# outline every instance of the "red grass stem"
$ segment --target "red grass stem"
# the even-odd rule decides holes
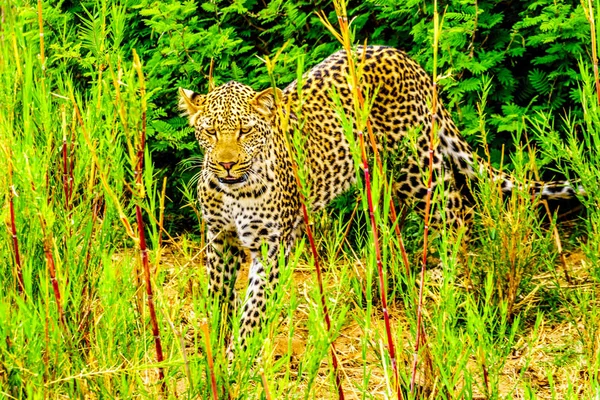
[[[380,293],[380,297],[386,330],[389,356],[391,361],[395,380],[397,395],[399,400],[403,398],[400,386],[395,349],[387,303],[386,287],[385,283],[379,239],[379,235],[375,218],[373,199],[372,200],[371,179],[366,152],[366,148],[364,140],[364,135],[362,131],[358,131],[358,134],[361,150],[366,192],[371,226],[373,238],[373,245],[375,249],[376,262],[379,280]]]
[[[141,252],[144,274],[147,298],[147,302],[149,310],[153,335],[154,339],[157,356],[157,362],[160,363],[164,360],[159,328],[154,304],[153,293],[150,276],[150,269],[148,255],[148,250],[146,245],[143,221],[141,207],[136,204],[136,216],[138,228],[140,250]],[[158,368],[159,379],[160,381],[164,392],[165,387],[164,378],[164,372],[162,367]]]
[[[432,86],[431,125],[429,141],[428,177],[427,186],[427,191],[425,200],[424,231],[423,253],[421,262],[420,283],[417,310],[417,328],[410,386],[411,393],[415,391],[416,371],[418,360],[418,354],[421,343],[426,344],[424,329],[422,322],[423,294],[425,279],[425,271],[427,260],[427,256],[431,207],[433,179],[433,164],[436,128],[437,120],[437,79],[435,66],[437,61],[437,42],[439,27],[439,21],[436,1],[434,4],[434,42],[433,46],[434,52],[434,70],[432,82]]]
[[[58,315],[59,319],[59,323],[66,327],[66,322],[62,307],[60,290],[56,274],[55,262],[52,251],[52,241],[46,229],[46,223],[41,212],[38,213],[43,238],[44,238],[43,244],[44,252],[50,277],[57,306]],[[32,179],[31,184],[31,189],[37,197],[35,184]],[[10,207],[12,212],[11,217],[14,223],[14,208]],[[12,182],[12,173],[10,173],[11,177]],[[16,228],[14,228],[13,233],[15,232]],[[46,173],[46,178],[49,176]],[[51,201],[48,198],[47,202]],[[12,204],[12,197],[11,202]]]
[[[302,190],[302,185],[299,174],[297,161],[292,158],[291,163],[293,172],[299,192],[300,200],[306,232],[309,241],[311,252],[313,256],[315,269],[317,274],[318,285],[322,310],[328,334],[331,334],[331,322],[325,296],[322,279],[322,273],[319,258],[312,231],[305,197]],[[331,348],[332,362],[332,366],[339,400],[344,400],[345,397],[342,385],[334,341],[332,340],[330,344]],[[284,126],[283,131],[288,133],[289,114],[290,116],[289,103],[284,113],[284,106],[279,109],[281,119]],[[293,150],[286,134],[287,145],[290,156],[293,154]],[[269,59],[267,62],[268,68],[272,65]],[[301,110],[299,110],[298,115],[301,115]],[[277,102],[281,99],[276,99]]]
[[[14,207],[14,197],[16,197],[15,189],[12,185],[9,189],[10,192],[9,197],[10,219],[11,221],[11,232],[12,236],[17,278],[18,285],[18,289],[21,294],[25,295],[25,289],[19,247],[15,216]],[[12,171],[9,166],[9,178],[12,183]]]
[[[56,271],[54,258],[52,252],[52,246],[50,238],[46,237],[43,245],[47,263],[49,274],[50,274],[51,282],[56,301],[59,318],[59,322],[65,326],[66,322],[63,311],[62,307],[60,291],[58,281],[56,277]]]
[[[136,217],[138,229],[138,235],[146,288],[147,300],[158,363],[160,363],[164,360],[161,340],[159,326],[155,309],[148,255],[148,249],[146,244],[142,211],[139,202],[136,206]],[[138,76],[140,87],[140,95],[142,103],[141,112],[141,121],[140,138],[137,151],[137,160],[135,172],[136,185],[139,189],[140,202],[143,197],[143,182],[142,178],[144,165],[144,155],[146,136],[146,99],[145,82],[140,60],[135,50],[133,50],[134,64]],[[158,372],[162,390],[166,393],[166,387],[163,368],[159,367]]]
[[[484,380],[485,390],[486,397],[490,398],[490,390],[489,375],[487,367],[486,367],[484,362],[482,362],[482,368]]]
[[[70,203],[72,192],[73,179],[72,162],[69,161],[68,152],[68,146],[66,134],[63,138],[62,151],[63,175],[63,189],[65,196],[65,209],[70,212],[71,208],[71,204]]]
[[[365,108],[365,99],[362,93],[360,80],[353,56],[349,24],[344,0],[333,0],[340,28],[338,32],[327,19],[323,12],[319,15],[322,22],[342,44],[347,56],[348,68],[351,80],[351,86],[350,90],[357,95],[354,99],[355,119],[360,144],[361,158],[363,167],[367,199],[378,273],[382,308],[385,322],[389,356],[392,364],[398,400],[403,399],[401,390],[394,343],[387,305],[386,289],[380,247],[378,230],[375,218],[371,187],[371,182],[364,136],[361,126],[360,115]],[[366,126],[371,147],[380,173],[383,178],[383,169],[381,160],[378,154],[376,139],[370,122],[367,117]],[[408,273],[408,260],[398,225],[396,230],[403,255],[406,270]],[[393,216],[396,215],[393,201],[389,200]],[[365,52],[362,56],[364,61]]]
[[[309,218],[304,196],[300,194],[301,199],[302,209],[306,231],[314,261],[315,269],[316,270],[322,310],[326,324],[327,331],[331,333],[331,323],[328,309],[325,297],[322,279],[322,274],[318,254],[309,221]],[[334,371],[336,387],[338,391],[338,397],[340,400],[344,400],[345,398],[340,376],[335,346],[333,340],[331,343],[332,365]],[[298,175],[296,166],[294,166],[294,170],[298,186],[301,187],[301,184]]]
[[[292,158],[292,169],[299,192],[300,200],[305,228],[314,262],[317,278],[320,297],[321,306],[328,334],[331,334],[331,322],[325,296],[322,279],[322,273],[317,250],[312,231],[305,197],[302,190],[302,184],[299,176],[298,165],[296,161]],[[341,381],[338,363],[334,341],[332,340],[330,344],[331,348],[332,364],[333,372],[335,376],[335,382],[338,393],[338,399],[344,400],[345,397]],[[288,132],[287,128],[289,121],[288,116],[290,115],[289,106],[285,113],[280,113],[284,126],[283,132]],[[287,144],[289,151],[289,155],[293,154],[289,140]]]
[[[63,326],[67,326],[62,307],[60,290],[56,274],[55,262],[52,251],[52,242],[51,237],[47,233],[45,221],[40,211],[39,216],[42,233],[44,239],[43,246],[48,268],[57,306],[57,309],[59,317],[59,321]],[[36,189],[32,180],[31,185],[32,190],[35,194]],[[48,174],[46,174],[47,179]]]
[[[387,304],[387,292],[385,283],[378,228],[375,217],[371,186],[371,180],[363,131],[358,130],[357,134],[359,139],[367,199],[371,227],[373,238],[373,245],[375,249],[376,262],[379,280],[380,293],[380,297],[386,330],[388,349],[394,375],[397,397],[399,400],[403,399],[401,390],[394,343]],[[353,80],[353,84],[357,93],[358,109],[364,109],[365,100],[363,96],[360,84],[352,56],[348,40],[346,49],[349,65],[349,70]],[[377,146],[370,121],[371,120],[367,119],[366,126],[368,130],[371,146],[377,158],[380,175],[383,177],[383,168],[380,160],[377,156]],[[401,249],[406,270],[408,275],[408,260],[398,225],[396,223],[396,231]],[[392,218],[396,219],[395,207],[393,203],[393,199],[390,199],[390,210],[392,210]],[[349,28],[346,17],[344,20],[346,25],[342,25],[342,32],[349,32]]]

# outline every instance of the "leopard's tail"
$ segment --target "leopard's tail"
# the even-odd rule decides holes
[[[585,189],[578,180],[573,181],[567,180],[545,182],[541,181],[533,181],[519,186],[519,190],[528,191],[533,195],[538,196],[544,199],[569,199],[588,195]],[[502,191],[507,194],[511,193],[515,189],[516,185],[513,179],[508,174],[501,173],[503,176],[501,186]]]
[[[492,178],[494,182],[498,182],[501,190],[505,195],[510,195],[515,189],[529,193],[534,196],[544,199],[556,200],[563,199],[570,199],[587,195],[585,188],[581,185],[579,180],[538,181],[535,180],[523,183],[517,182],[513,176],[486,165],[479,165],[480,174],[489,174]],[[472,166],[469,171],[471,175],[474,175]]]
[[[448,113],[440,104],[438,109],[440,126],[438,133],[440,150],[446,160],[450,162],[452,169],[471,181],[476,181],[480,176],[488,174],[499,184],[503,193],[509,194],[516,188],[546,199],[568,199],[586,195],[586,190],[577,180],[573,181],[566,180],[545,182],[541,181],[531,181],[527,183],[517,183],[513,176],[497,170],[489,166],[475,162],[472,149],[459,132]]]
[[[514,178],[510,175],[485,165],[476,166],[473,158],[473,154],[471,148],[457,132],[456,127],[451,123],[442,126],[438,134],[440,139],[440,145],[445,156],[461,174],[470,179],[475,180],[482,174],[489,173],[493,180],[500,183],[502,193],[509,194],[516,188],[529,192],[533,195],[546,199],[567,199],[574,198],[578,196],[586,196],[586,190],[578,180],[572,181],[567,180],[543,182],[544,181],[533,181],[524,184],[516,183]]]

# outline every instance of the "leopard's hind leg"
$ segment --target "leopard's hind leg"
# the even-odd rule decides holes
[[[439,157],[435,157],[432,174],[428,228],[438,230],[445,228],[450,230],[450,237],[460,241],[465,245],[468,241],[473,214],[470,204],[471,200],[465,178],[453,169],[446,166]],[[412,205],[424,218],[428,193],[428,169],[421,166],[410,156],[399,174],[394,185],[394,194],[401,203]],[[437,195],[443,195],[444,208],[435,205]],[[420,164],[428,166],[428,159],[424,156]],[[439,185],[443,185],[443,191],[439,190]]]

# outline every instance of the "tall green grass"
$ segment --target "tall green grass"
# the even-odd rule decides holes
[[[399,237],[391,218],[390,170],[371,168],[371,215],[364,184],[345,197],[353,220],[368,221],[355,236],[343,216],[308,212],[322,271],[321,290],[308,240],[301,240],[286,263],[280,259],[281,283],[272,289],[263,328],[252,337],[247,351],[238,350],[230,363],[224,352],[235,325],[228,328],[221,305],[210,300],[202,262],[203,240],[186,236],[171,240],[161,224],[164,205],[164,182],[156,180],[151,156],[143,147],[145,99],[156,88],[143,88],[144,64],[120,50],[124,8],[100,1],[91,8],[81,32],[82,45],[105,60],[76,78],[67,65],[48,70],[43,64],[53,53],[39,41],[45,22],[36,5],[5,3],[1,4],[4,20],[0,28],[0,191],[4,228],[0,234],[0,398],[198,398],[299,399],[328,398],[399,398],[500,399],[527,398],[596,399],[600,394],[600,314],[597,310],[600,293],[600,192],[595,189],[600,178],[600,110],[589,64],[582,60],[581,104],[586,119],[583,124],[567,119],[567,132],[554,131],[551,115],[523,121],[515,152],[506,156],[516,180],[523,183],[535,176],[541,163],[527,140],[535,131],[541,154],[558,161],[560,170],[571,178],[578,178],[588,194],[580,199],[587,212],[577,220],[576,238],[553,218],[540,219],[541,202],[523,190],[503,199],[497,183],[484,175],[475,189],[476,220],[466,256],[460,257],[461,244],[453,233],[442,229],[426,248],[440,259],[440,272],[420,275],[424,227],[419,217],[409,214]],[[558,259],[554,226],[561,230],[569,282]],[[194,188],[181,188],[195,210]],[[443,192],[432,197],[432,207],[441,208]],[[302,149],[301,135],[291,137],[291,147]],[[481,136],[484,148],[486,115],[480,115]],[[158,332],[164,360],[158,363],[156,340]],[[155,314],[152,318],[147,292],[150,286]],[[140,247],[140,227],[146,236],[147,248]],[[144,255],[148,255],[148,274],[144,276]],[[388,327],[382,305],[387,301]],[[353,116],[346,116],[346,124],[351,128]],[[331,323],[327,327],[324,304]],[[364,162],[357,151],[357,164]]]
[[[104,64],[91,69],[84,85],[74,83],[67,68],[47,71],[44,44],[44,22],[40,1],[36,6],[2,3],[1,58],[0,65],[2,109],[0,115],[3,201],[13,212],[3,214],[12,229],[1,232],[6,239],[1,241],[2,263],[2,336],[4,340],[1,365],[2,391],[8,397],[68,396],[77,397],[85,393],[131,393],[141,374],[136,372],[140,365],[154,363],[151,329],[147,323],[149,315],[144,294],[148,287],[144,283],[140,260],[146,256],[139,232],[145,231],[150,243],[157,247],[159,235],[159,205],[151,162],[142,167],[145,102],[142,77],[132,61],[133,55],[126,59],[118,53],[118,41],[124,9],[117,7],[99,9],[88,21],[90,28],[82,37],[92,51],[105,52]],[[136,217],[136,206],[142,210],[146,223]],[[152,262],[157,263],[159,253],[154,253]],[[104,25],[110,13],[111,26]]]

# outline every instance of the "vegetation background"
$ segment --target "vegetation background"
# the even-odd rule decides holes
[[[328,349],[337,337],[343,386],[349,398],[396,398],[396,386],[405,398],[600,398],[599,225],[598,194],[591,190],[582,201],[588,211],[558,230],[553,216],[540,221],[538,204],[522,192],[504,203],[490,181],[482,185],[476,229],[476,255],[461,267],[454,258],[458,247],[444,231],[436,244],[445,269],[442,282],[418,283],[418,272],[405,272],[385,207],[378,211],[377,219],[385,245],[386,280],[400,367],[400,384],[396,385],[385,346],[374,268],[373,238],[359,229],[347,235],[350,218],[366,228],[366,218],[352,216],[361,193],[352,193],[335,203],[328,214],[314,216],[333,322],[332,331],[325,328],[310,255],[301,244],[291,263],[297,271],[283,276],[264,332],[249,355],[243,355],[228,369],[218,305],[207,300],[204,272],[199,265],[202,228],[189,182],[197,170],[200,153],[186,120],[177,114],[177,87],[206,92],[210,75],[217,85],[233,79],[262,90],[274,80],[282,88],[296,78],[299,61],[308,69],[341,47],[316,14],[321,11],[334,25],[338,19],[331,1],[277,0],[31,2],[2,0],[0,4],[0,184],[5,225],[0,236],[0,396],[11,398],[151,398],[164,397],[301,398],[331,398],[337,391]],[[436,67],[441,96],[467,140],[496,166],[514,171],[516,177],[578,176],[585,187],[597,188],[600,169],[595,48],[597,2],[556,0],[496,1],[452,0],[438,4],[444,21],[441,33],[434,28],[434,2],[409,0],[366,0],[347,3],[355,43],[384,44],[403,49],[432,74]],[[410,261],[417,266],[424,228],[417,218],[409,216],[404,231]],[[427,346],[414,351],[422,306]],[[282,50],[270,72],[263,60]],[[264,347],[261,370],[250,361]],[[161,334],[164,359],[156,343],[157,331]],[[436,34],[439,38],[437,59],[432,49]],[[418,299],[418,287],[426,287],[423,301]],[[409,387],[417,375],[418,389]]]
[[[148,125],[149,144],[156,167],[169,177],[169,217],[180,214],[181,201],[176,188],[188,180],[193,172],[177,167],[177,163],[198,152],[192,131],[177,113],[177,87],[190,88],[204,94],[208,88],[208,77],[211,73],[216,85],[235,79],[260,90],[271,84],[263,59],[286,46],[284,54],[273,73],[277,85],[283,87],[295,79],[298,58],[303,56],[306,70],[339,49],[340,45],[320,22],[315,12],[324,11],[333,22],[335,15],[331,1],[146,1],[118,2],[122,10],[122,29],[116,38],[110,28],[114,16],[109,12],[111,2],[60,2],[44,5],[45,42],[49,53],[46,66],[48,73],[69,73],[77,85],[85,85],[96,73],[108,54],[118,51],[125,65],[131,62],[130,52],[135,48],[144,62],[149,95]],[[445,10],[444,33],[440,39],[440,55],[438,61],[442,97],[468,141],[475,144],[480,127],[477,106],[485,79],[491,80],[485,112],[492,160],[496,165],[500,162],[502,147],[512,148],[512,137],[525,116],[535,117],[537,111],[562,116],[567,111],[581,112],[575,105],[579,99],[579,61],[590,57],[590,29],[580,1],[469,1],[448,1],[439,5]],[[405,50],[431,74],[433,66],[433,3],[426,1],[366,0],[347,4],[356,43],[383,44]],[[21,10],[22,29],[37,29],[37,15]],[[28,38],[31,46],[35,46],[40,39],[33,34]],[[104,47],[98,48],[104,36],[107,42]]]

